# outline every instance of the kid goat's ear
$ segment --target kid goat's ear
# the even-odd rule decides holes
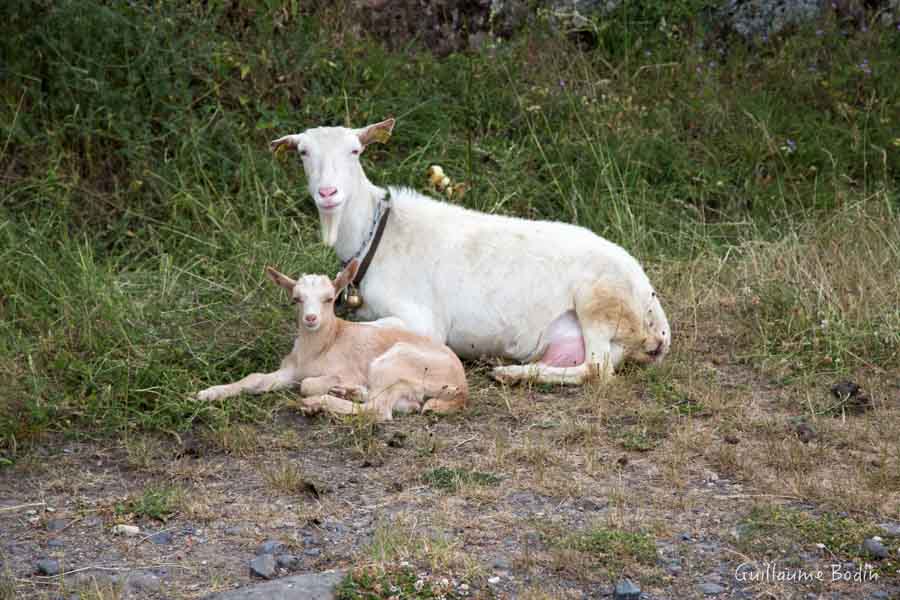
[[[333,282],[333,284],[336,293],[340,293],[345,287],[353,281],[357,273],[360,263],[359,259],[353,259],[336,277]]]
[[[271,281],[277,285],[286,289],[292,291],[297,281],[281,273],[272,267],[266,267],[265,273]]]

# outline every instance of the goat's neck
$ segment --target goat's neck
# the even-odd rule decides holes
[[[349,199],[342,216],[337,238],[334,248],[337,255],[341,261],[348,261],[359,251],[367,241],[372,228],[378,201],[386,195],[386,189],[373,185],[364,176],[359,182]]]
[[[320,327],[315,331],[309,331],[298,321],[303,318],[298,319],[297,336],[297,342],[294,347],[301,353],[299,357],[301,364],[312,360],[322,355],[329,350],[334,343],[339,334],[341,327],[341,320],[334,316],[324,319]]]

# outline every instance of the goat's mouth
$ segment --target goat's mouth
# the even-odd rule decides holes
[[[342,201],[332,201],[330,202],[323,202],[317,203],[318,208],[320,212],[331,212],[336,210],[342,205]]]
[[[313,323],[309,323],[305,322],[303,323],[303,327],[308,331],[313,332],[319,329],[321,325],[321,322],[322,321],[318,320]]]

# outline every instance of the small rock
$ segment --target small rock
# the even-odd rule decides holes
[[[114,534],[119,535],[124,535],[130,537],[137,536],[140,532],[140,528],[136,526],[132,525],[119,524],[114,526],[112,530]]]
[[[728,444],[734,445],[739,444],[740,440],[737,436],[730,434],[724,436],[723,441]]]
[[[276,556],[276,563],[279,568],[288,569],[292,569],[296,568],[299,564],[300,560],[297,556],[290,554],[280,554]]]
[[[144,592],[157,592],[161,586],[161,578],[151,573],[134,573],[127,578],[126,585],[127,587],[135,591]]]
[[[681,574],[682,570],[682,566],[676,561],[672,561],[666,565],[665,569],[669,574],[673,576],[677,576]]]
[[[680,534],[679,535],[679,539],[682,541],[688,542],[693,541],[692,537],[689,533],[685,532],[684,532]]]
[[[37,561],[36,567],[37,572],[46,576],[54,576],[60,574],[60,566],[58,561],[53,559],[42,559]]]
[[[726,588],[721,585],[716,583],[709,582],[698,585],[698,589],[705,595],[716,595],[725,592]]]
[[[880,560],[888,557],[889,553],[886,547],[879,541],[873,538],[869,538],[863,541],[863,551],[867,553],[872,557]]]
[[[507,558],[500,556],[495,557],[492,563],[492,568],[499,570],[509,571],[512,567],[510,562]]]
[[[888,600],[890,596],[889,592],[882,590],[872,592],[871,598],[875,600]]]
[[[224,529],[223,531],[224,535],[231,536],[235,536],[240,535],[244,532],[244,528],[241,526],[232,526]]]
[[[498,584],[500,581],[500,577],[496,576],[493,576],[488,578],[488,583],[494,585]]]
[[[802,422],[795,425],[795,434],[800,441],[804,443],[808,443],[816,439],[817,435],[814,429],[806,423]]]
[[[843,381],[835,384],[831,386],[831,392],[835,397],[844,399],[856,396],[859,392],[860,386],[854,382],[850,381]]]
[[[158,545],[170,545],[173,541],[173,534],[167,531],[163,531],[152,535],[148,538],[151,543]]]
[[[900,537],[900,524],[890,523],[882,523],[877,526],[881,529],[884,536],[889,538]]]
[[[258,546],[256,550],[256,556],[265,555],[272,555],[280,553],[284,550],[284,545],[282,542],[275,540],[267,540]]]
[[[275,575],[276,567],[276,562],[274,556],[271,554],[263,554],[256,557],[250,561],[250,567],[251,575],[267,579],[271,579]]]
[[[65,545],[63,541],[57,538],[53,538],[53,539],[48,540],[47,545],[51,548],[61,548]]]
[[[80,524],[84,527],[95,527],[101,525],[103,521],[100,517],[93,516],[95,517],[88,517],[82,520]]]
[[[314,548],[307,548],[304,550],[304,554],[308,556],[315,557],[320,555],[321,553],[321,549],[312,547]]]
[[[625,579],[616,584],[613,596],[614,600],[639,600],[640,598],[641,591],[639,587],[629,579]]]
[[[64,529],[68,526],[69,522],[67,519],[57,518],[48,521],[45,526],[47,531],[51,532],[55,532],[60,531]]]

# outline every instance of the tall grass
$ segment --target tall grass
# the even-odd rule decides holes
[[[433,162],[470,187],[461,203],[485,211],[580,223],[625,246],[656,271],[672,261],[725,253],[749,240],[781,240],[786,247],[748,276],[764,286],[770,269],[794,269],[799,287],[817,277],[806,252],[841,236],[826,229],[796,246],[790,242],[806,222],[877,196],[889,222],[898,205],[900,126],[897,115],[896,34],[877,29],[845,35],[836,21],[758,49],[708,36],[697,23],[685,22],[676,36],[658,14],[613,16],[613,21],[593,24],[587,47],[542,24],[476,52],[439,59],[412,47],[388,52],[378,40],[349,34],[345,5],[305,10],[297,2],[215,3],[22,2],[17,0],[0,7],[0,44],[6,64],[0,87],[0,167],[4,183],[0,197],[0,378],[0,438],[8,449],[49,428],[78,432],[138,427],[171,430],[253,416],[269,400],[200,406],[188,396],[202,385],[272,367],[289,345],[290,319],[278,293],[262,284],[262,266],[272,263],[289,272],[335,270],[335,258],[319,244],[299,164],[272,160],[266,142],[280,134],[322,124],[364,124],[393,114],[400,121],[391,144],[366,152],[366,167],[374,181],[404,184],[427,191],[424,171]],[[896,230],[881,227],[865,254],[888,277],[888,252],[897,247]],[[893,324],[849,307],[836,318],[847,331],[890,328]],[[780,316],[766,315],[753,334],[767,341]],[[778,339],[796,339],[813,324],[791,322]],[[686,3],[671,8],[687,19]]]

